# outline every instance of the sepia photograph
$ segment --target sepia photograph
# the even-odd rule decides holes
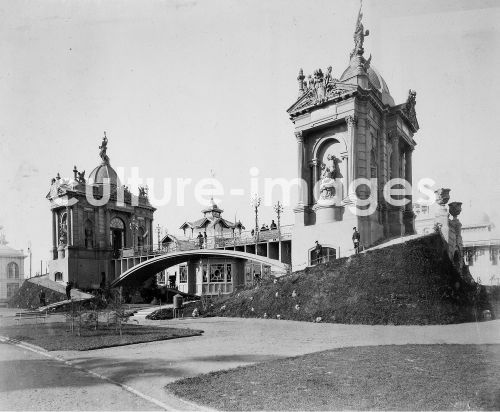
[[[0,204],[0,411],[215,411],[500,410],[500,141],[495,123],[500,86],[495,77],[500,68],[500,1],[491,0],[0,0],[0,188],[3,194]]]

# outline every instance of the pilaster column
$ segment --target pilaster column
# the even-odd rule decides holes
[[[350,160],[348,169],[347,188],[349,188],[352,182],[356,179],[357,173],[356,174],[357,160],[357,141],[356,136],[357,122],[357,118],[355,115],[351,115],[346,117],[348,141],[350,142],[349,155]]]
[[[57,248],[57,223],[58,225],[56,211],[54,210],[52,210],[52,238],[53,250],[56,250]]]
[[[99,229],[99,222],[98,209],[94,207],[94,247],[96,248],[100,248],[102,247],[101,240],[101,233]]]
[[[312,159],[309,165],[312,170],[312,186],[310,191],[312,199],[312,203],[316,203],[319,198],[319,187],[316,187],[317,184],[319,180],[319,167],[320,167],[318,159]]]
[[[109,209],[105,209],[104,230],[104,243],[106,248],[107,248],[111,247],[110,236],[110,213]],[[124,240],[125,242],[127,237],[126,234],[128,229],[126,225],[125,227],[125,233]],[[122,244],[122,248],[126,247]]]
[[[67,208],[66,206],[66,212],[67,220],[66,218],[67,224],[67,245],[72,247],[73,243],[73,226],[72,228],[73,219],[72,208],[68,206]]]
[[[412,154],[414,149],[415,148],[411,147],[406,151],[405,159],[406,157],[405,172],[405,177],[408,182],[409,182],[410,186],[412,186]],[[412,210],[411,202],[407,205],[407,209]],[[412,195],[410,192],[410,196],[409,197],[411,201],[412,199]]]
[[[295,135],[298,145],[298,171],[299,185],[298,202],[298,206],[304,206],[304,189],[303,185],[304,177],[304,161],[305,157],[304,148],[304,140],[302,131],[295,131]]]

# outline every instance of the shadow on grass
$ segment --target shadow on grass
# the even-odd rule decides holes
[[[186,358],[181,361],[174,359],[170,359],[148,358],[144,359],[112,358],[108,359],[99,357],[87,357],[71,360],[72,364],[83,368],[102,373],[107,377],[121,383],[125,383],[136,378],[140,375],[141,379],[149,377],[164,377],[165,379],[180,378],[193,376],[193,363],[200,362],[215,362],[228,363],[227,368],[234,367],[232,364],[237,363],[256,363],[277,359],[273,356],[259,355],[228,355],[226,356],[211,356]]]
[[[60,387],[82,387],[100,385],[102,381],[81,370],[76,369],[65,363],[51,359],[23,359],[19,360],[6,360],[0,361],[0,393],[22,389],[38,389]],[[84,362],[72,362],[72,364],[88,369],[99,371],[105,369],[103,375],[117,382],[124,383],[140,375],[141,377],[148,376],[180,377],[184,376],[181,369],[171,366],[168,362],[155,358],[151,358],[138,361],[127,359],[120,359],[108,360],[87,358]]]

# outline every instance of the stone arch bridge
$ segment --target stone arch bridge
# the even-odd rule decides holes
[[[182,263],[187,262],[187,292],[193,294],[200,294],[201,289],[198,286],[203,283],[202,274],[204,262],[217,261],[224,260],[224,268],[231,264],[231,274],[230,279],[225,278],[226,282],[229,282],[229,292],[245,285],[245,266],[250,262],[254,265],[259,265],[263,269],[266,268],[268,272],[276,276],[281,276],[286,274],[288,266],[278,260],[272,259],[267,257],[239,251],[215,249],[193,249],[195,250],[173,251],[160,254],[156,256],[150,256],[134,262],[132,266],[127,268],[111,283],[110,287],[129,286],[134,286],[142,283],[149,278],[162,271],[168,268]],[[265,272],[261,269],[260,273]]]

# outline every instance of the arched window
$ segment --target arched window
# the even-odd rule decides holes
[[[110,223],[110,227],[114,229],[120,229],[124,230],[125,228],[124,222],[119,218],[116,217],[112,219]]]
[[[320,263],[324,263],[336,259],[336,249],[331,247],[326,246],[322,246],[322,257],[318,258],[316,254],[315,248],[310,249],[309,252],[309,265],[312,266]]]
[[[403,179],[407,178],[406,177],[406,153],[402,151],[400,159],[400,164],[399,177]]]
[[[137,246],[139,247],[143,247],[144,245],[144,236],[145,232],[143,227],[139,227],[137,231]]]
[[[56,272],[54,275],[54,280],[57,281],[62,281],[63,279],[63,274],[60,272]]]
[[[375,149],[372,149],[371,151],[370,160],[371,174],[371,178],[377,178],[377,163],[376,158]]]
[[[11,279],[18,279],[19,277],[19,266],[14,262],[10,262],[8,265],[8,278]]]
[[[124,221],[117,217],[114,217],[110,222],[110,239],[113,250],[113,256],[117,257],[120,249],[122,249],[126,246],[125,226]]]
[[[90,219],[85,222],[85,227],[84,231],[85,235],[85,247],[90,249],[93,248],[93,223]]]

